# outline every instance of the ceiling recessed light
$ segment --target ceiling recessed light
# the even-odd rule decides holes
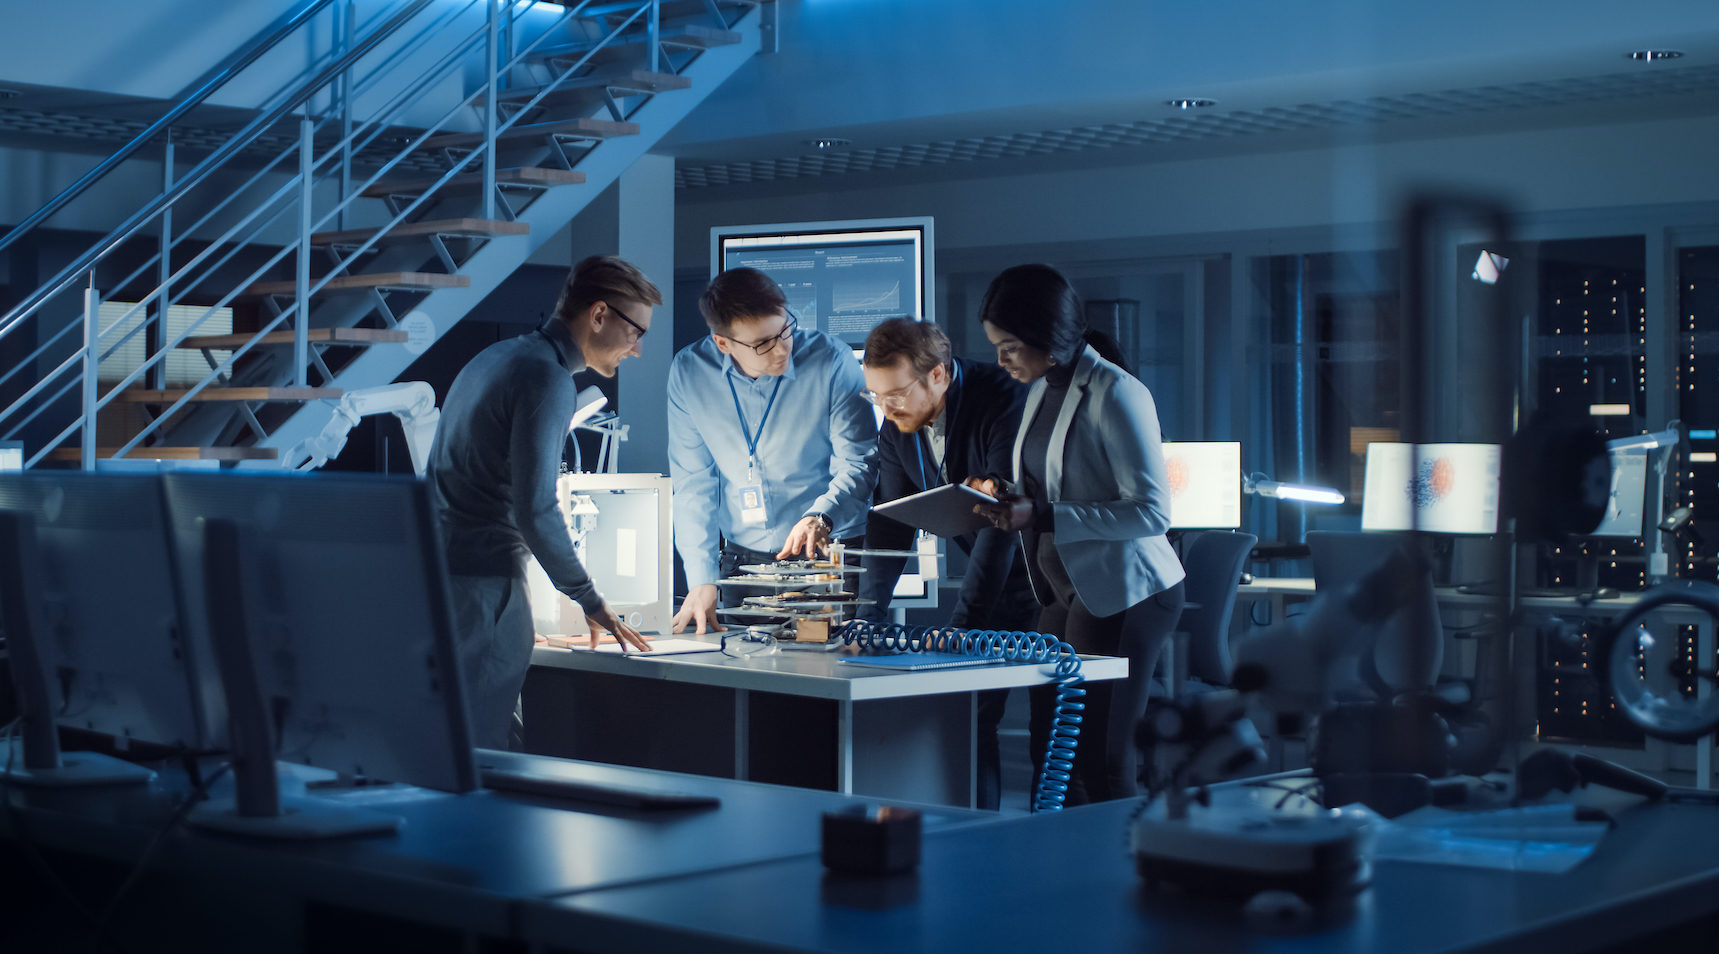
[[[1183,110],[1209,107],[1215,105],[1215,100],[1200,98],[1177,98],[1164,101],[1166,105]]]
[[[1631,59],[1644,62],[1675,59],[1680,58],[1684,55],[1681,51],[1673,50],[1654,50],[1650,49],[1633,51],[1628,55]]]
[[[851,145],[851,140],[831,137],[832,138],[819,138],[805,141],[819,151],[827,151],[842,148]]]

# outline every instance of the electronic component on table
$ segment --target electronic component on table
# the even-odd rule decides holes
[[[827,580],[804,576],[784,577],[760,576],[733,577],[715,581],[718,586],[740,586],[763,589],[802,590],[811,584],[840,584],[840,578],[832,574]]]
[[[745,573],[761,575],[794,576],[833,574],[861,574],[867,572],[861,567],[837,564],[832,562],[804,560],[786,560],[767,564],[742,565],[738,568]]]
[[[875,601],[859,598],[855,592],[841,592],[821,593],[797,591],[791,591],[774,595],[745,597],[743,602],[750,605],[773,606],[869,605]]]
[[[841,615],[841,609],[833,607],[825,607],[823,603],[814,606],[784,606],[774,607],[746,606],[716,609],[719,614],[743,617],[792,620],[837,617]]]

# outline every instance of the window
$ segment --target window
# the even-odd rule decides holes
[[[231,308],[210,309],[202,306],[176,305],[167,309],[165,340],[171,341],[188,332],[197,336],[232,334],[233,316]],[[161,337],[155,329],[146,329],[133,335],[101,362],[98,377],[102,383],[115,384],[140,367]],[[128,302],[105,301],[100,304],[98,318],[102,331],[103,348],[108,348],[131,331],[145,324],[148,317],[146,310]],[[167,387],[189,387],[203,380],[211,370],[201,351],[188,348],[177,348],[165,358],[165,382]],[[226,350],[212,350],[211,354],[217,362],[224,360],[231,352]],[[147,386],[147,374],[132,386]],[[125,323],[123,329],[115,329],[122,318]]]

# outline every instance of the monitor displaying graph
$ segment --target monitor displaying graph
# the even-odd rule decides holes
[[[933,274],[932,219],[911,218],[723,227],[712,228],[712,275],[737,266],[755,268],[775,279],[803,326],[826,331],[851,344],[862,344],[872,327],[887,318],[903,316],[932,321],[930,278]]]
[[[1241,520],[1241,450],[1239,442],[1164,442],[1163,449],[1171,501],[1171,528],[1178,529],[1239,528]]]
[[[1497,530],[1501,447],[1492,444],[1438,443],[1417,445],[1402,443],[1370,443],[1367,449],[1361,529],[1383,531],[1417,530],[1456,534],[1491,534]]]

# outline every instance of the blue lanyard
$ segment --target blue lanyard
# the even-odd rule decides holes
[[[755,470],[756,450],[769,415],[780,389],[782,378],[778,376],[756,432],[750,432],[732,378],[725,374],[725,379],[729,385],[744,439],[747,444],[749,457],[748,464],[749,470]]]
[[[952,420],[954,416],[952,406],[958,393],[959,375],[959,365],[951,360],[951,383],[946,393],[943,414],[947,420]],[[922,483],[927,490],[933,486],[925,469],[924,445],[930,440],[928,434],[915,434],[915,446]],[[935,461],[938,479],[943,479],[943,468],[948,456],[947,435],[943,461]]]
[[[929,438],[924,435],[915,434],[915,447],[918,458],[919,470],[924,488],[931,489],[932,485],[925,469],[925,457],[923,448],[925,443]],[[941,479],[941,464],[938,464],[938,475]],[[946,450],[944,458],[948,456]]]

